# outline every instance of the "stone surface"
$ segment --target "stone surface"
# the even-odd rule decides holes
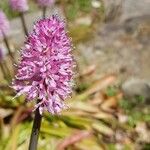
[[[135,78],[131,78],[133,79],[129,79],[125,82],[124,83],[122,86],[122,89],[125,96],[126,97],[131,100],[132,99],[138,96],[142,96],[147,102],[148,103],[150,104],[150,80],[146,80]]]
[[[148,0],[123,0],[122,7],[122,16],[121,16],[122,18],[120,19],[125,20],[131,18],[137,17],[141,16],[150,15],[150,1]]]
[[[106,21],[114,21],[117,17],[117,21],[121,21],[121,22],[126,20],[129,19],[141,16],[150,15],[150,1],[148,0],[104,0],[104,5],[106,13]]]
[[[115,73],[119,75],[123,80],[129,77],[137,77],[141,78],[150,79],[150,68],[149,70],[150,62],[150,45],[149,41],[150,37],[150,14],[149,10],[150,6],[150,0],[144,0],[143,1],[137,0],[105,0],[104,3],[106,11],[106,18],[108,14],[108,22],[105,24],[99,24],[98,30],[95,33],[94,38],[86,43],[80,43],[78,46],[80,52],[86,61],[86,64],[90,64],[91,62],[97,65],[97,70],[98,74]],[[116,14],[109,19],[109,12],[111,16],[112,15],[111,11]]]
[[[130,76],[135,76],[143,78],[150,78],[150,68],[149,70],[150,62],[150,46],[149,42],[150,32],[146,31],[146,32],[143,30],[150,30],[149,25],[149,23],[147,23],[143,20],[144,21],[139,20],[139,22],[136,28],[136,26],[133,27],[133,31],[128,31],[126,25],[106,24],[105,24],[99,28],[94,38],[86,43],[80,43],[78,46],[78,50],[79,48],[80,52],[84,58],[87,62],[87,64],[93,63],[97,65],[97,71],[99,74],[112,73],[116,73],[123,77],[123,79],[127,78]]]
[[[123,0],[104,0],[103,3],[104,1],[105,14],[105,18],[106,22],[114,21],[115,20],[120,17],[122,10],[122,6]]]

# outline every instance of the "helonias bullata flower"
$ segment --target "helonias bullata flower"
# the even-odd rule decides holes
[[[25,43],[25,45],[21,52],[21,59],[19,63],[17,68],[17,72],[14,80],[13,81],[13,87],[17,92],[17,96],[21,96],[19,95],[25,94],[29,102],[30,101],[38,99],[39,103],[34,107],[39,109],[41,114],[45,109],[53,114],[58,113],[65,107],[64,100],[71,94],[72,90],[72,80],[73,74],[74,60],[72,54],[72,46],[71,41],[67,34],[65,30],[65,23],[56,16],[53,15],[51,18],[46,19],[42,19],[36,23],[35,22],[34,28],[32,32],[28,37]]]
[[[9,0],[10,4],[10,6],[11,6],[13,10],[20,12],[23,12],[28,11],[29,7],[27,1],[28,0]]]

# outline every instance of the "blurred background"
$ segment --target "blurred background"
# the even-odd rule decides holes
[[[53,14],[57,14],[66,20],[68,32],[72,39],[74,47],[73,53],[75,57],[77,65],[76,70],[75,85],[72,97],[65,102],[69,105],[69,109],[63,111],[61,116],[53,115],[45,113],[43,117],[40,135],[38,145],[38,150],[150,150],[150,68],[150,0],[60,0],[56,0],[53,6],[47,7],[46,12],[47,17]],[[0,45],[3,56],[0,61],[0,150],[24,150],[28,149],[29,140],[33,121],[34,113],[32,112],[33,104],[24,102],[25,98],[24,96],[15,99],[11,99],[17,94],[9,87],[15,71],[12,61],[7,52],[10,49],[17,62],[19,58],[19,52],[25,41],[25,37],[19,13],[12,10],[7,0],[0,0],[0,8],[6,15],[10,22],[10,29],[6,38],[0,36]],[[43,12],[42,8],[38,5],[36,0],[28,0],[29,10],[24,15],[25,23],[29,32],[33,29],[33,25],[38,19],[42,18]]]

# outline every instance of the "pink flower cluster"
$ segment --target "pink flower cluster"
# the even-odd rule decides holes
[[[15,96],[19,96],[25,94],[29,102],[35,99],[39,99],[39,103],[34,107],[39,108],[41,115],[44,109],[48,110],[52,114],[58,113],[65,107],[64,100],[72,93],[71,85],[73,74],[74,59],[71,53],[72,47],[70,39],[65,31],[65,23],[56,16],[51,16],[53,17],[47,19],[43,19],[37,22],[34,26],[33,32],[28,37],[24,47],[21,52],[21,59],[19,64],[17,73],[13,82],[13,88],[19,93]]]
[[[3,34],[7,35],[8,32],[10,27],[9,22],[6,16],[3,11],[0,10],[0,37],[3,37]]]
[[[13,10],[20,12],[24,12],[28,10],[29,9],[28,5],[27,0],[10,0],[9,3],[10,1],[10,6],[11,6]]]
[[[38,4],[42,7],[46,7],[51,5],[54,4],[55,0],[37,0]]]

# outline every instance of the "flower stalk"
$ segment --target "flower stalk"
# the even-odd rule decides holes
[[[4,79],[8,82],[10,82],[11,76],[8,68],[5,62],[0,62],[0,66]]]
[[[0,63],[0,66],[4,79],[7,79],[7,75],[5,71],[4,67],[2,63]]]
[[[29,146],[29,150],[37,150],[38,139],[39,135],[40,129],[42,118],[42,117],[39,112],[39,108],[37,108],[35,112],[35,116],[32,129],[30,140]]]
[[[53,4],[54,6],[55,0],[37,0],[38,4],[40,7],[41,9],[42,7],[42,16],[44,20],[46,16],[47,7],[51,6],[52,8]]]
[[[47,6],[43,7],[43,20],[46,16],[46,13],[47,7],[45,7]]]
[[[15,62],[13,54],[11,51],[11,49],[7,38],[3,32],[3,40],[8,51],[8,53],[13,63],[14,62]]]
[[[26,26],[24,14],[25,13],[21,12],[20,15],[21,20],[24,32],[26,36],[28,35],[28,31]]]

